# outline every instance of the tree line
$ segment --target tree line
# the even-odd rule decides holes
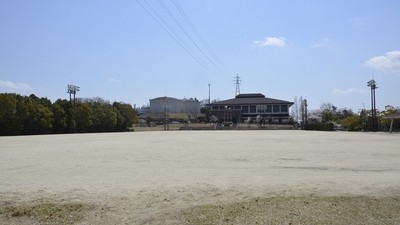
[[[344,128],[351,131],[357,131],[361,130],[368,131],[372,130],[372,110],[361,110],[360,113],[337,121],[338,123],[343,125]],[[379,131],[388,131],[390,127],[390,119],[384,119],[383,117],[399,112],[400,108],[389,105],[387,105],[384,110],[376,110],[377,119],[376,120],[377,126]],[[400,129],[400,119],[394,119],[393,124],[393,129],[397,131]]]
[[[350,131],[368,131],[372,130],[372,111],[364,109],[359,111],[358,113],[353,112],[352,109],[346,108],[339,108],[328,102],[322,103],[319,109],[307,110],[304,109],[304,101],[301,95],[299,98],[295,97],[294,100],[294,104],[291,108],[291,117],[294,122],[298,122],[303,123],[304,119],[304,114],[308,115],[307,116],[307,123],[333,123],[337,126]],[[387,105],[384,110],[376,110],[377,117],[376,121],[379,131],[384,131],[388,130],[390,126],[390,120],[382,118],[385,116],[393,114],[399,112],[400,108],[389,105]],[[400,129],[400,119],[394,119],[393,128],[397,130]]]
[[[101,132],[124,131],[138,123],[138,117],[134,108],[129,104],[118,102],[111,103],[100,98],[93,98],[77,99],[75,102],[64,99],[59,99],[52,103],[48,98],[40,98],[34,95],[27,96],[11,93],[0,93],[0,136],[11,135],[53,134],[71,133],[74,132],[82,133],[89,132]]]

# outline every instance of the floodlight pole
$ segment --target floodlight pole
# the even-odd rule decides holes
[[[376,82],[373,78],[372,80],[368,81],[367,84],[368,87],[371,87],[371,105],[372,123],[372,132],[376,132],[378,130],[377,127],[376,109],[375,89],[377,89]]]
[[[72,105],[71,98],[72,93],[73,95],[74,100],[73,103],[73,118],[75,122],[75,114],[76,100],[75,96],[77,91],[80,91],[80,87],[78,86],[72,85],[68,85],[67,88],[67,93],[69,93],[70,97],[70,102]],[[72,132],[72,128],[70,126],[70,132]]]

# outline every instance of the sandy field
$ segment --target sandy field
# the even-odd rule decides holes
[[[172,215],[180,210],[192,206],[210,203],[239,201],[260,197],[281,195],[288,196],[400,196],[400,134],[374,133],[326,132],[288,130],[265,130],[263,131],[170,131],[53,135],[6,137],[0,137],[0,204],[28,204],[38,202],[78,202],[94,204],[98,210],[88,214],[80,224],[174,224]]]

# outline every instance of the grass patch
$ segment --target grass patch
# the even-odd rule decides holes
[[[188,224],[198,225],[213,224],[400,224],[400,198],[383,198],[361,197],[269,197],[267,198],[260,198],[245,202],[238,202],[229,204],[209,205],[203,205],[190,208],[182,211],[183,220]]]
[[[65,203],[61,204],[49,203],[41,203],[36,205],[28,206],[23,205],[19,206],[0,206],[0,216],[3,216],[9,219],[17,219],[15,218],[28,219],[37,221],[41,224],[73,224],[78,222],[82,220],[85,212],[94,208],[94,206],[77,203]]]

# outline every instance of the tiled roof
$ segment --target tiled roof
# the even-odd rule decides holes
[[[258,93],[255,93],[251,94],[241,94],[236,96],[236,98],[221,101],[209,104],[210,105],[237,105],[256,104],[286,104],[293,105],[293,102],[270,98],[266,98],[263,94]]]

